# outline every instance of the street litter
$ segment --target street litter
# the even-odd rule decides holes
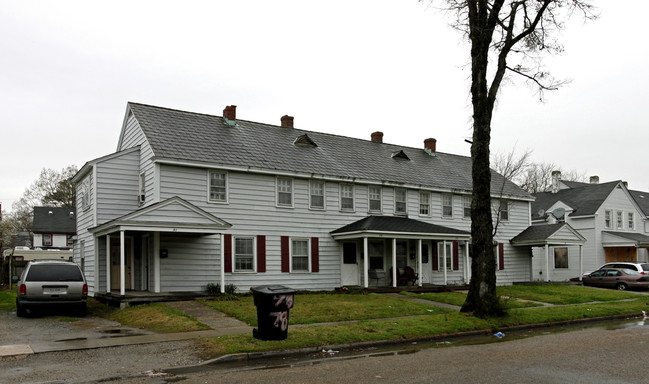
[[[503,338],[505,336],[504,333],[500,332],[498,332],[493,335],[498,338]]]
[[[330,354],[328,355],[332,356],[340,352],[341,351],[335,351],[330,349],[328,350],[324,350],[323,348],[322,353]]]

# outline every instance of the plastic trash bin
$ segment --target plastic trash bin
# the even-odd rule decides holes
[[[258,327],[253,329],[253,336],[258,339],[263,340],[283,340],[287,338],[288,325],[289,321],[289,310],[293,307],[296,290],[291,288],[279,285],[269,285],[265,286],[251,287],[255,305],[257,309]]]

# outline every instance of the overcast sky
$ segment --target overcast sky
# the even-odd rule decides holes
[[[0,1],[0,117],[2,153],[0,164],[0,202],[6,211],[38,177],[42,168],[62,169],[72,164],[80,168],[85,162],[114,152],[128,101],[221,116],[225,105],[237,105],[237,118],[279,125],[282,114],[294,115],[297,128],[368,139],[373,131],[384,131],[384,142],[420,148],[427,137],[437,138],[437,151],[469,156],[469,145],[463,141],[472,135],[469,89],[469,47],[460,34],[448,27],[450,20],[427,3],[414,0],[247,1]],[[583,24],[581,19],[572,20],[561,37],[566,52],[545,62],[556,77],[573,79],[569,85],[548,95],[542,104],[534,90],[518,79],[511,79],[502,89],[492,125],[492,152],[533,150],[533,161],[554,163],[565,169],[600,177],[600,181],[625,180],[631,189],[649,191],[647,162],[649,65],[646,26],[649,1],[628,0],[623,7],[613,1],[598,1],[600,20]]]

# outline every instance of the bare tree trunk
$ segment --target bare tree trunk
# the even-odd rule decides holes
[[[473,142],[471,147],[473,188],[471,217],[472,253],[472,275],[469,292],[466,300],[462,307],[462,312],[472,312],[478,317],[497,316],[504,313],[496,292],[495,257],[493,247],[493,228],[491,202],[491,177],[489,153],[493,100],[490,96],[487,80],[488,54],[495,25],[490,19],[486,1],[479,5],[475,3],[469,6],[469,10],[472,67],[472,84],[471,88],[473,111]]]

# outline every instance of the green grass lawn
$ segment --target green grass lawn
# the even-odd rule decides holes
[[[506,297],[535,301],[558,305],[576,304],[600,301],[608,301],[638,298],[637,294],[626,292],[621,292],[610,290],[593,289],[587,287],[556,284],[549,284],[545,285],[518,285],[497,287],[497,294]]]
[[[403,292],[400,294],[421,299],[454,305],[461,307],[466,299],[466,294],[461,292],[447,292],[425,293]],[[507,298],[502,300],[504,305],[505,309],[521,308],[541,306],[543,304],[518,300],[514,298]]]
[[[16,290],[0,290],[0,310],[5,311],[10,311],[15,309]]]
[[[387,318],[393,317],[440,314],[454,312],[449,310],[418,303],[414,303],[377,294],[335,294],[324,293],[320,294],[296,294],[294,302],[294,306],[290,311],[290,324],[306,324]],[[257,325],[256,307],[251,296],[245,296],[233,301],[219,301],[203,300],[202,303],[243,321],[251,325]]]

